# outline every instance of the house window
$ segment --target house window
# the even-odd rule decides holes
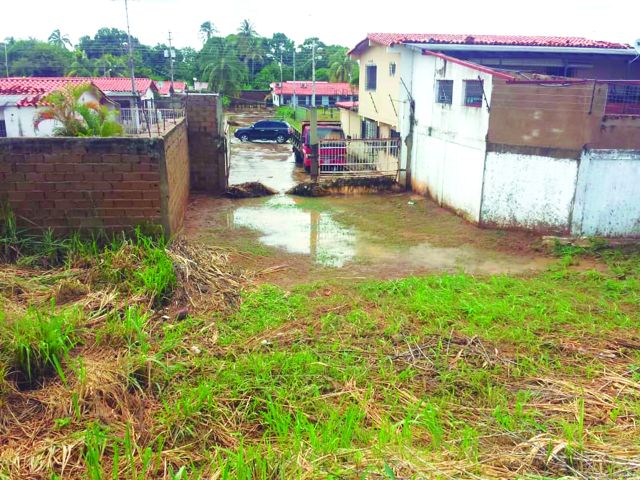
[[[367,91],[375,91],[377,86],[377,65],[367,65],[366,68],[366,83],[365,83]]]
[[[390,64],[389,62],[389,76],[394,77],[396,73],[396,64],[395,62],[391,62]]]
[[[453,80],[437,80],[437,95],[436,102],[443,104],[452,104],[453,84]]]
[[[374,139],[379,137],[379,128],[376,121],[371,120],[367,119],[363,119],[361,127],[361,137],[364,139]]]
[[[483,82],[480,80],[464,80],[464,105],[470,107],[481,107],[483,98]]]
[[[6,125],[5,120],[0,120],[0,137],[7,137]]]
[[[326,107],[327,106],[329,106],[329,96],[322,96],[321,102],[322,100],[322,105]]]

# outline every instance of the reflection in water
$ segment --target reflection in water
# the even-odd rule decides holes
[[[291,253],[310,255],[317,263],[328,266],[341,267],[355,256],[355,236],[353,231],[333,220],[328,212],[307,211],[297,207],[295,201],[290,197],[282,195],[269,199],[264,205],[257,207],[240,207],[234,211],[232,219],[234,226],[250,228],[261,232],[260,241],[265,245],[284,249]]]
[[[245,227],[261,232],[260,240],[264,245],[285,250],[290,253],[308,255],[318,264],[340,268],[349,263],[367,264],[373,268],[377,266],[392,266],[396,269],[406,271],[460,271],[487,274],[510,273],[514,274],[544,268],[546,263],[544,259],[510,255],[465,244],[451,247],[441,247],[425,241],[410,246],[397,242],[392,238],[381,238],[373,232],[363,232],[335,221],[330,211],[306,210],[298,206],[293,198],[283,194],[272,198],[259,206],[240,206],[229,216],[234,227]]]

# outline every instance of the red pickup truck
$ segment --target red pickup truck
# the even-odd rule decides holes
[[[319,167],[321,171],[344,169],[346,164],[346,145],[344,133],[339,122],[318,122],[317,132],[319,144]],[[311,168],[310,126],[308,122],[302,124],[301,132],[293,131],[292,136],[293,149],[296,157],[296,161],[303,164],[306,171],[309,172]]]

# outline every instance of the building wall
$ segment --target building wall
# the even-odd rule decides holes
[[[340,120],[342,128],[346,136],[353,138],[361,138],[361,119],[358,113],[351,110],[350,109],[340,108]]]
[[[580,161],[571,230],[573,235],[602,236],[640,236],[640,196],[637,189],[640,184],[640,150],[586,150]]]
[[[493,79],[493,95],[491,103],[491,115],[487,141],[498,144],[567,149],[582,149],[591,139],[598,129],[603,116],[607,89],[606,85],[598,84],[595,90],[593,83],[577,84],[562,87],[556,86],[529,84],[507,84],[505,80]]]
[[[540,231],[561,232],[568,233],[578,172],[578,160],[580,153],[565,151],[564,158],[558,158],[561,154],[552,154],[542,151],[530,151],[511,147],[496,151],[488,151],[486,157],[481,214],[481,225],[503,228],[520,228]]]
[[[480,218],[480,205],[489,114],[485,107],[470,107],[464,105],[464,80],[477,80],[479,75],[485,81],[485,93],[491,101],[491,76],[445,60],[415,52],[413,60],[412,96],[415,101],[415,111],[414,132],[410,163],[410,186],[415,191],[429,195],[442,205],[453,209],[471,221],[478,222]],[[453,80],[452,105],[436,103],[436,84],[439,79]]]
[[[76,138],[60,137],[38,138],[0,138],[0,203],[6,202],[15,214],[19,225],[26,228],[51,228],[61,233],[78,230],[102,230],[111,231],[128,230],[139,224],[154,224],[166,226],[167,234],[172,234],[179,224],[180,214],[186,207],[185,183],[184,178],[188,169],[185,153],[186,126],[183,121],[171,130],[166,145],[164,138]]]
[[[359,113],[363,117],[389,125],[393,128],[397,128],[398,122],[398,117],[397,113],[400,94],[400,54],[389,50],[384,46],[373,44],[358,58],[360,64],[359,87]],[[377,65],[377,86],[375,91],[366,91],[366,65]],[[390,76],[388,65],[392,62],[396,63],[396,76]]]
[[[190,185],[193,190],[212,193],[221,193],[226,189],[228,178],[228,170],[225,138],[223,129],[222,106],[218,94],[191,94],[187,96],[186,107],[186,113],[188,124],[188,146],[190,157]]]

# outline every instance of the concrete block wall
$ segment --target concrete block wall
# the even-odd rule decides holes
[[[228,170],[226,151],[226,144],[223,127],[222,107],[220,97],[216,94],[188,94],[186,101],[186,114],[188,122],[188,137],[191,168],[190,180],[191,190],[216,194],[222,193],[227,188]]]
[[[99,230],[112,231],[127,230],[139,224],[156,224],[164,226],[168,235],[176,232],[186,206],[188,187],[188,154],[186,138],[186,125],[184,120],[170,132],[165,143],[165,138],[0,138],[0,203],[7,203],[16,216],[19,225],[26,228],[51,228],[60,233],[81,230]]]
[[[166,171],[166,176],[160,184],[167,187],[162,189],[164,202],[163,211],[167,213],[164,218],[165,230],[171,232],[177,232],[182,225],[188,202],[190,187],[190,165],[189,160],[188,137],[186,123],[183,122],[168,132],[164,137],[164,162],[165,168],[161,170],[161,176]]]

